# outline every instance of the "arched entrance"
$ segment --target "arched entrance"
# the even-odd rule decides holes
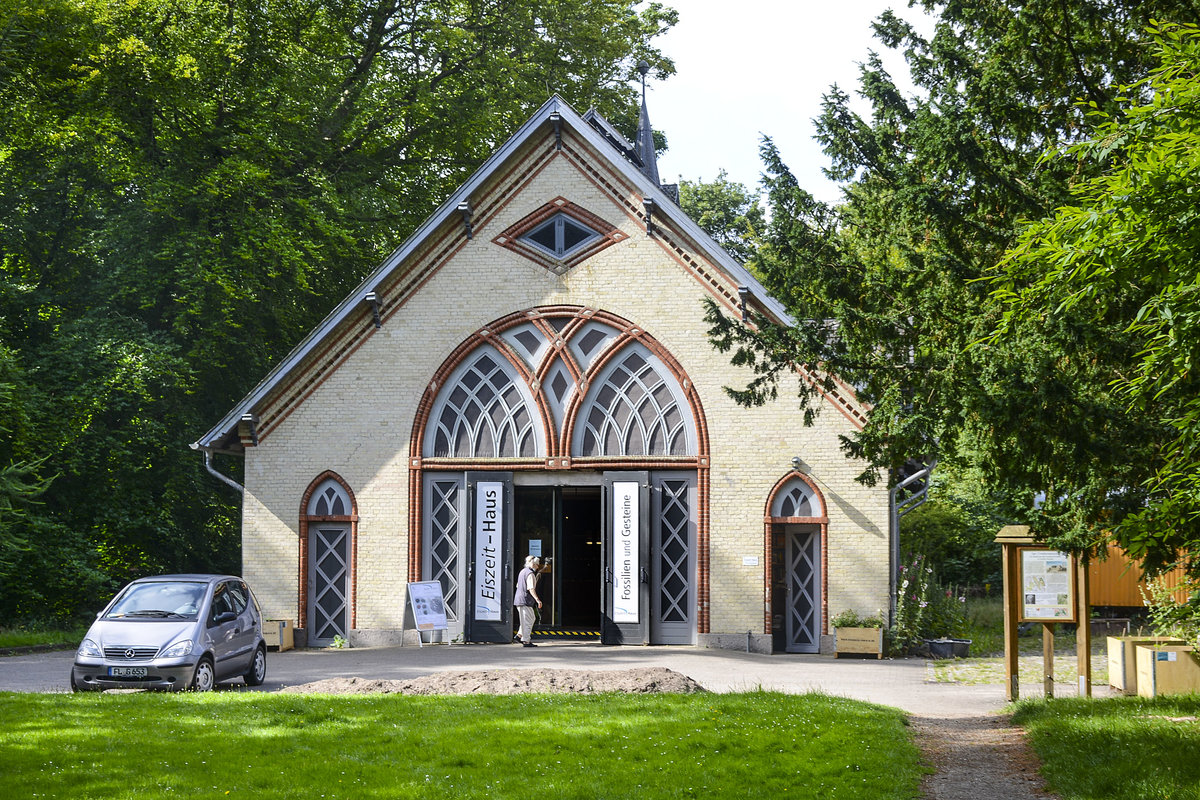
[[[357,513],[353,494],[340,476],[327,471],[311,484],[304,497],[301,516],[301,546],[300,550],[301,610],[300,626],[306,630],[308,644],[315,646],[328,646],[338,637],[347,638],[354,623],[353,596],[356,542]]]
[[[819,653],[826,613],[825,586],[828,520],[823,497],[815,483],[805,474],[797,472],[784,477],[777,483],[768,499],[766,513],[766,535],[768,543],[770,611],[767,615],[774,651],[801,653]]]
[[[450,633],[474,641],[509,641],[512,629],[512,585],[518,563],[528,554],[541,555],[552,567],[542,581],[545,605],[539,630],[546,635],[581,633],[611,642],[690,643],[707,630],[707,528],[708,443],[699,396],[678,363],[652,336],[626,320],[603,311],[557,305],[520,312],[491,323],[463,342],[435,374],[418,410],[411,441],[410,580],[440,580],[446,600]]]

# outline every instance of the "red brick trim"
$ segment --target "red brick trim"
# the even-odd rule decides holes
[[[512,225],[493,238],[492,242],[535,262],[557,275],[561,275],[610,246],[628,238],[626,234],[600,217],[560,196],[556,198]],[[557,259],[537,247],[527,244],[521,237],[554,216],[560,213],[570,217],[601,234],[598,239],[564,259]]]
[[[823,494],[814,479],[809,474],[794,470],[780,477],[768,494],[764,510],[764,517],[769,521],[779,522],[828,523],[827,511],[828,507]],[[809,486],[820,505],[821,510],[827,513],[817,517],[771,517],[771,510],[780,491],[794,479],[799,479]]]
[[[349,573],[348,585],[349,625],[351,629],[356,627],[357,572],[358,508],[356,496],[349,484],[334,471],[326,470],[314,479],[303,494],[299,511],[298,607],[296,616],[298,628],[306,628],[309,592],[308,578],[309,568],[309,523],[331,522],[346,523],[350,524]],[[350,515],[332,516],[307,514],[313,492],[328,479],[334,480],[346,491],[351,503]]]
[[[772,631],[772,578],[774,569],[772,545],[775,527],[790,524],[818,525],[821,551],[820,561],[821,603],[819,626],[820,635],[828,635],[828,598],[829,582],[828,555],[829,539],[828,535],[829,519],[827,515],[814,517],[772,517],[770,512],[778,493],[794,479],[799,478],[811,488],[824,511],[828,508],[823,494],[814,480],[804,472],[792,471],[782,476],[774,485],[768,494],[764,510],[764,594],[764,633],[770,635]]]
[[[697,634],[710,632],[710,477],[709,434],[703,408],[693,382],[670,352],[639,326],[608,312],[573,305],[539,307],[515,312],[486,325],[457,346],[437,370],[419,400],[409,441],[409,514],[408,549],[409,581],[422,580],[422,477],[424,470],[457,471],[518,471],[632,469],[661,470],[672,469],[697,470]],[[524,360],[513,354],[501,334],[512,327],[531,321],[547,334],[556,351],[568,365],[576,364],[566,343],[577,328],[595,319],[619,331],[618,337],[584,375],[578,366],[570,367],[577,382],[597,373],[613,356],[631,342],[638,341],[663,362],[685,394],[693,420],[697,454],[693,456],[636,458],[572,458],[569,454],[574,421],[585,391],[578,392],[564,410],[566,423],[559,437],[540,383],[544,373],[531,376]],[[433,406],[446,380],[476,348],[487,342],[509,360],[534,392],[547,436],[547,456],[534,459],[472,459],[423,457],[423,445]],[[572,317],[560,334],[547,324],[548,317]],[[555,356],[545,358],[546,368],[554,363]]]

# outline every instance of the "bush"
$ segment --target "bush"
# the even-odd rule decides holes
[[[921,554],[907,556],[901,566],[897,591],[895,620],[889,631],[890,648],[892,652],[905,653],[912,651],[926,639],[961,636],[966,630],[965,597],[952,587],[944,587],[939,584],[926,556]]]
[[[1143,593],[1151,627],[1155,635],[1176,637],[1188,641],[1192,646],[1200,648],[1200,579],[1187,575],[1179,584],[1169,585],[1162,579],[1152,581]],[[1181,588],[1190,596],[1186,602],[1180,602],[1174,597]]]

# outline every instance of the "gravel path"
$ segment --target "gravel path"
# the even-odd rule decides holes
[[[1046,791],[1039,773],[1039,762],[1026,742],[1022,731],[1013,725],[1006,714],[977,717],[930,717],[914,715],[910,718],[916,743],[924,752],[928,762],[936,771],[921,783],[925,800],[1045,800],[1056,796]]]

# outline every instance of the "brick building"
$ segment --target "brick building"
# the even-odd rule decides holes
[[[826,394],[815,426],[805,428],[790,393],[762,408],[741,409],[722,390],[748,378],[707,342],[703,300],[709,297],[732,315],[746,307],[785,320],[785,311],[752,276],[688,219],[659,181],[645,111],[639,141],[631,144],[592,111],[582,116],[553,97],[194,448],[244,457],[243,568],[269,618],[296,619],[298,634],[317,646],[342,635],[353,645],[417,642],[406,590],[410,581],[439,581],[450,628],[441,636],[476,641],[511,641],[513,580],[526,553],[542,554],[553,566],[541,584],[547,600],[539,630],[547,634],[597,636],[609,642],[679,644],[807,653],[831,649],[827,619],[847,608],[870,614],[889,607],[889,494],[853,481],[863,465],[845,459],[837,438],[861,426],[865,412],[848,388]]]

